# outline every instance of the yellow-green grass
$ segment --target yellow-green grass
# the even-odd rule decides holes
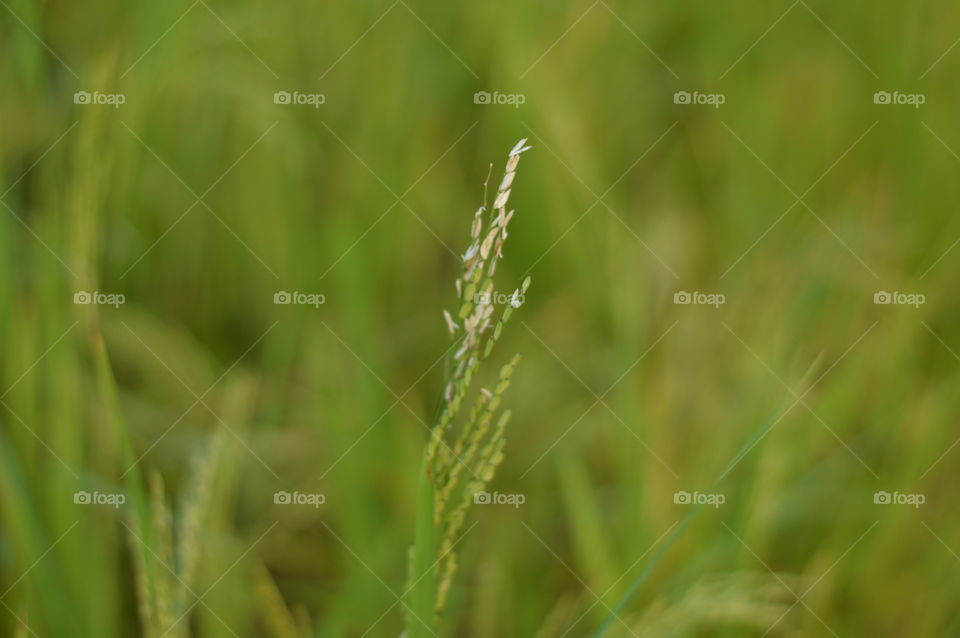
[[[531,140],[511,203],[518,211],[498,278],[513,285],[532,275],[536,286],[496,351],[525,353],[511,390],[508,452],[490,488],[527,496],[522,507],[473,507],[475,526],[458,545],[460,565],[438,635],[455,636],[620,635],[754,636],[804,594],[768,635],[945,636],[960,630],[953,593],[960,575],[956,485],[959,332],[955,288],[960,129],[956,126],[959,9],[945,3],[804,3],[763,6],[545,3],[220,4],[36,3],[19,0],[0,7],[0,194],[0,338],[0,635],[139,636],[136,551],[124,524],[149,523],[148,475],[159,472],[176,523],[190,489],[190,463],[219,431],[225,441],[197,542],[202,549],[192,589],[202,597],[180,629],[196,636],[258,636],[285,628],[316,636],[399,635],[404,623],[403,594],[415,524],[418,468],[443,380],[442,356],[449,344],[442,318],[489,163],[522,136]],[[674,492],[705,492],[764,424],[776,422],[718,483],[727,502],[689,517]],[[72,496],[79,490],[126,494],[122,508],[78,506]],[[325,494],[320,508],[278,506],[272,498],[280,490]],[[121,108],[73,104],[79,90],[125,94]],[[324,93],[321,108],[274,104],[280,90]],[[925,94],[921,108],[874,104],[878,90]],[[674,104],[680,90],[725,94],[721,108]],[[878,290],[925,294],[921,307],[873,304]],[[725,294],[721,307],[674,304],[677,290]],[[479,90],[525,94],[522,107],[474,104]],[[80,290],[124,294],[120,307],[74,305]],[[320,307],[273,304],[279,290],[324,294]],[[921,507],[875,505],[877,490],[926,496]],[[160,539],[142,538],[160,556]]]

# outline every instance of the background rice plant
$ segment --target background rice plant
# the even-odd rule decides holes
[[[150,528],[150,475],[160,475],[175,547],[194,493],[191,463],[223,437],[201,520],[190,526],[198,559],[184,599],[189,636],[398,635],[415,511],[417,470],[443,378],[442,356],[449,345],[442,320],[488,163],[523,136],[538,150],[525,155],[501,280],[536,279],[535,290],[497,350],[525,355],[511,391],[511,447],[490,490],[526,496],[523,506],[475,506],[440,636],[586,636],[604,625],[611,635],[811,635],[944,636],[960,630],[953,593],[958,576],[956,383],[960,337],[954,317],[960,134],[955,121],[960,9],[950,4],[785,2],[768,6],[591,2],[449,4],[434,1],[272,6],[211,2],[156,4],[6,0],[0,8],[0,336],[0,635],[140,636],[137,556],[173,588],[182,565]],[[719,476],[723,505],[690,511],[674,494],[707,492]],[[121,107],[74,103],[78,90],[125,96]],[[74,503],[79,492],[126,495],[120,508]],[[926,295],[920,306],[874,304],[879,291]],[[721,107],[673,102],[678,91],[725,95]],[[125,295],[118,306],[73,304],[79,291]],[[922,506],[874,504],[876,492],[924,495]],[[925,95],[921,107],[873,102],[881,91]],[[721,306],[673,303],[677,292],[725,295]],[[277,292],[324,295],[322,305],[272,303]],[[319,507],[274,502],[279,492],[325,496]],[[524,95],[523,105],[475,103],[480,92]],[[283,92],[325,95],[321,105],[274,103]],[[124,528],[139,520],[147,550]]]

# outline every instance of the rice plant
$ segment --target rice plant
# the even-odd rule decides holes
[[[503,248],[514,211],[507,212],[507,205],[521,154],[530,148],[522,138],[510,152],[492,206],[487,207],[487,184],[484,189],[484,203],[474,213],[470,231],[470,244],[463,256],[463,273],[454,281],[457,295],[455,316],[445,309],[443,315],[452,342],[438,416],[425,449],[419,474],[416,528],[408,579],[407,633],[410,638],[431,635],[443,611],[457,567],[457,555],[454,548],[475,494],[481,492],[492,478],[503,457],[504,433],[511,414],[509,410],[498,410],[520,356],[516,354],[503,366],[489,387],[481,387],[471,394],[474,379],[490,356],[514,310],[519,307],[530,283],[529,277],[508,297],[495,294],[494,276],[498,262],[503,258]],[[464,418],[458,418],[466,401],[472,402]],[[505,303],[495,320],[496,302],[502,299]]]
[[[207,448],[195,458],[192,473],[175,526],[173,515],[169,507],[161,474],[155,471],[149,475],[149,494],[150,504],[149,535],[142,528],[142,520],[133,517],[127,531],[133,557],[140,620],[145,638],[184,638],[190,635],[188,617],[198,603],[190,600],[194,595],[197,569],[202,549],[203,514],[209,507],[219,456],[223,446],[224,430],[220,429],[213,434]],[[151,548],[143,538],[154,538],[155,549]]]

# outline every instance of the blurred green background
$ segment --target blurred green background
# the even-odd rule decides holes
[[[514,142],[529,137],[510,201],[517,209],[497,288],[509,292],[529,273],[534,281],[498,353],[525,353],[507,400],[513,410],[505,461],[491,487],[526,497],[523,506],[473,507],[441,636],[589,636],[641,576],[607,636],[947,636],[959,634],[960,520],[957,507],[958,301],[956,290],[960,132],[957,122],[960,8],[948,2],[640,3],[539,2],[149,3],[3,0],[0,10],[0,259],[0,635],[140,636],[128,507],[74,504],[75,491],[120,493],[131,476],[159,473],[176,512],[191,464],[216,431],[226,432],[198,542],[202,550],[194,592],[203,597],[178,629],[196,636],[269,636],[256,574],[265,566],[293,612],[314,636],[397,636],[402,628],[407,551],[412,539],[416,470],[440,389],[447,338],[440,311],[453,304],[453,284],[490,161],[495,181]],[[686,520],[680,492],[722,494],[724,503]],[[276,505],[278,490],[325,494],[322,507]],[[277,291],[323,294],[320,306],[273,304]],[[79,291],[124,295],[122,306],[74,304]],[[724,295],[720,306],[674,303],[680,291]],[[923,305],[873,303],[879,291],[924,295]],[[723,95],[723,105],[675,103],[676,92]],[[875,103],[882,92],[923,95],[922,106]],[[874,503],[881,491],[924,497],[921,506]],[[477,91],[522,96],[523,105],[475,103]],[[283,92],[324,96],[322,105],[275,103]],[[75,103],[80,93],[123,96],[123,105]]]

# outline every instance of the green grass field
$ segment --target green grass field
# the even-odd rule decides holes
[[[71,638],[461,636],[470,638],[888,636],[960,636],[960,512],[952,486],[960,479],[958,269],[960,7],[951,3],[789,1],[763,4],[583,2],[462,4],[423,0],[346,3],[0,1],[0,556],[0,636]],[[529,275],[533,281],[492,356],[487,376],[523,352],[502,403],[512,411],[502,463],[487,489],[503,502],[471,505],[455,546],[459,567],[439,620],[410,618],[432,602],[407,586],[423,452],[438,413],[450,343],[441,311],[455,309],[455,285],[488,172],[495,189],[511,147],[528,137],[509,203],[515,210],[495,289],[508,296]]]

